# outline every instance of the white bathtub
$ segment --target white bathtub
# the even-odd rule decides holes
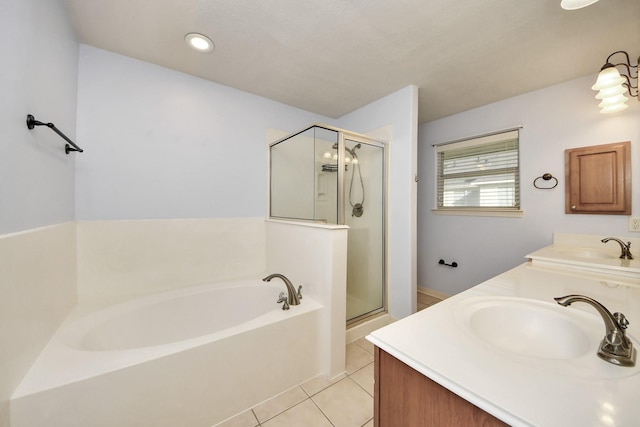
[[[306,295],[300,304],[284,312],[276,302],[278,294],[286,288],[281,281],[241,281],[188,288],[144,297],[96,310],[78,306],[65,321],[42,353],[11,398],[11,427],[64,426],[210,426],[321,373],[320,347],[322,306]]]

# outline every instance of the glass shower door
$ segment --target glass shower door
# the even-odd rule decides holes
[[[350,227],[348,235],[347,274],[347,322],[352,323],[377,312],[384,311],[385,304],[384,237],[384,146],[376,145],[355,138],[351,139],[347,134],[345,138],[345,160],[346,168],[344,180],[344,211],[345,224]]]
[[[321,222],[331,224],[345,224],[349,226],[347,256],[347,299],[346,320],[349,325],[385,309],[386,288],[385,279],[385,154],[384,145],[365,136],[338,129],[314,125],[296,134],[289,136],[270,145],[270,216],[275,218]]]

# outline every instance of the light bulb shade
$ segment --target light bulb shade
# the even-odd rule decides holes
[[[618,95],[606,98],[601,101],[599,105],[600,108],[604,108],[626,103],[626,101],[629,99],[625,96],[620,94]]]
[[[599,0],[562,0],[561,3],[561,7],[566,10],[573,10],[582,8],[590,5],[597,2]]]
[[[622,84],[626,79],[622,77],[618,71],[615,67],[611,66],[601,70],[598,76],[596,83],[592,87],[593,90],[600,90],[612,88]]]
[[[622,94],[624,94],[627,90],[624,86],[620,85],[609,88],[600,90],[596,96],[594,97],[597,99],[603,99]]]
[[[600,111],[601,113],[606,114],[618,112],[626,109],[629,106],[625,103],[621,103],[619,104],[615,104],[610,106],[602,107]]]

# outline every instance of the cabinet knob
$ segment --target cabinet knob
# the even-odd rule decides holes
[[[572,208],[571,209],[575,210],[576,208],[576,206],[574,205],[570,207]]]

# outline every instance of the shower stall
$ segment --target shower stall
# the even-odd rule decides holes
[[[271,218],[310,221],[332,224],[348,225],[347,286],[347,324],[352,324],[378,313],[386,311],[385,246],[386,149],[384,144],[366,136],[324,125],[315,125],[270,144],[270,193],[269,214]]]

